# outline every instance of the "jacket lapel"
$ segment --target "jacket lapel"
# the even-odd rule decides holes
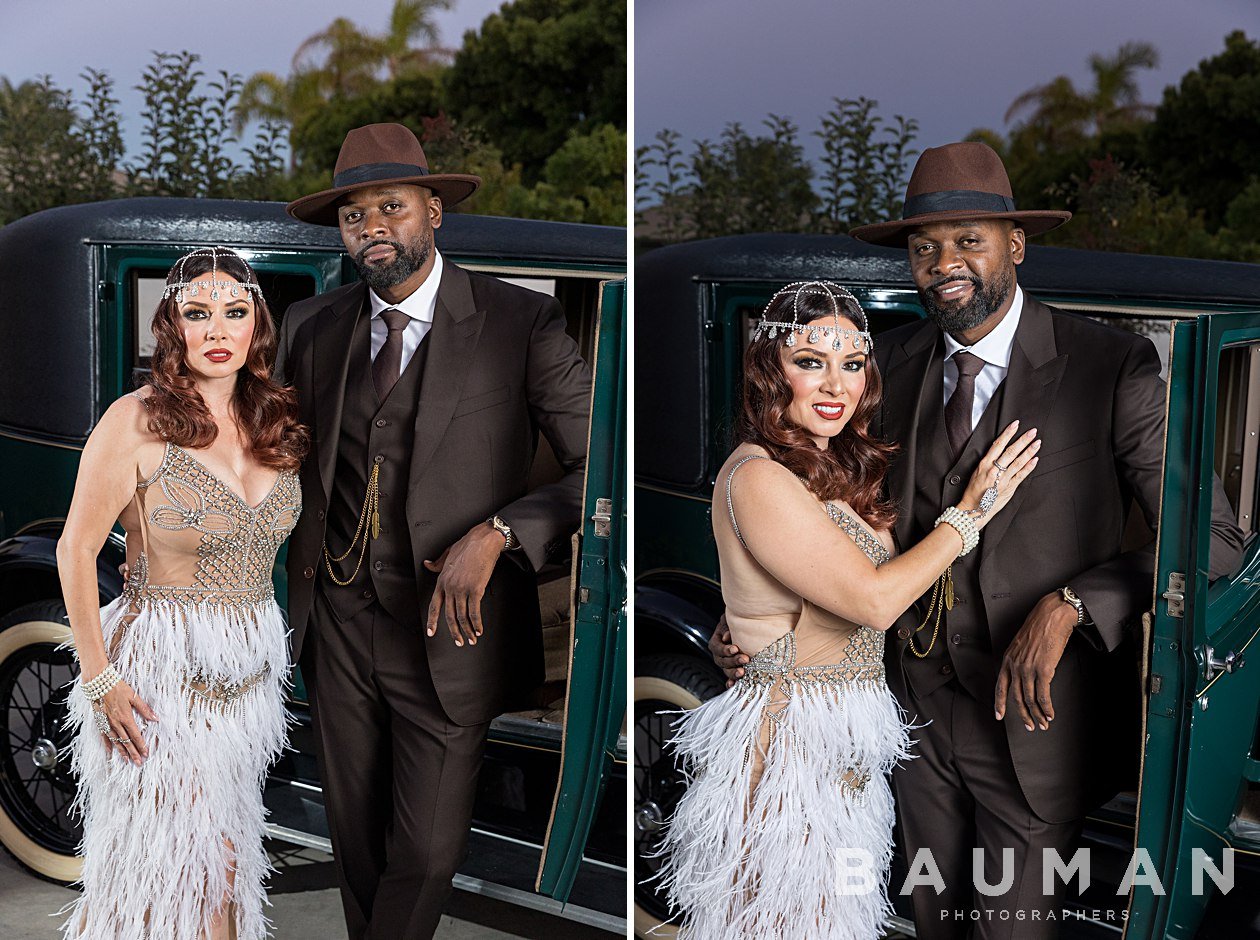
[[[476,308],[467,272],[446,260],[436,302],[433,324],[426,341],[429,345],[421,386],[409,480],[409,493],[417,493],[417,486],[449,424],[462,392],[465,379],[485,321],[485,312]]]
[[[895,531],[898,544],[904,549],[909,543],[912,520],[911,508],[915,489],[915,472],[917,444],[915,431],[921,418],[923,388],[932,369],[932,359],[940,332],[933,324],[925,320],[900,347],[891,352],[883,379],[882,429],[884,440],[900,445],[900,450],[893,458],[888,477],[888,492],[899,508]]]
[[[1020,422],[1019,434],[1033,427],[1044,429],[1053,406],[1068,359],[1067,354],[1059,355],[1055,342],[1050,309],[1026,294],[1011,353],[999,415],[998,431],[1017,418]],[[980,548],[982,563],[987,561],[1014,519],[1028,491],[1031,480],[1027,481],[983,531]]]
[[[345,389],[355,327],[368,298],[366,285],[361,284],[321,311],[322,323],[316,332],[313,351],[315,416],[318,464],[325,500],[329,501],[338,448]]]

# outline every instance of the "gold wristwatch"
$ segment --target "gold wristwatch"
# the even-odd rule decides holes
[[[512,550],[518,547],[519,542],[512,531],[509,525],[499,515],[495,515],[486,521],[497,531],[505,537],[505,550]]]
[[[1077,617],[1076,626],[1079,627],[1086,622],[1086,617],[1085,608],[1083,602],[1070,586],[1064,586],[1059,589],[1059,593],[1062,599],[1076,610]]]

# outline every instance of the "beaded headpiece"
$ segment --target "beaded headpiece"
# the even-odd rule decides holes
[[[825,335],[830,341],[833,350],[843,351],[846,339],[851,338],[853,350],[867,352],[873,351],[873,339],[869,331],[865,312],[853,294],[843,286],[829,281],[794,282],[779,290],[770,300],[754,333],[754,340],[760,338],[764,332],[773,339],[781,332],[786,335],[785,346],[796,346],[796,336],[808,333],[809,343],[818,343]],[[823,296],[828,298],[832,307],[833,325],[820,327],[815,321],[800,322],[800,299],[807,296]],[[791,323],[768,319],[769,310],[779,298],[788,295],[793,295],[793,319]],[[855,330],[841,327],[839,321],[842,316],[860,325],[861,329]]]
[[[230,290],[232,297],[240,296],[241,291],[253,291],[261,300],[262,294],[260,285],[256,282],[252,268],[241,256],[231,249],[221,246],[195,249],[179,259],[171,270],[176,280],[167,282],[162,296],[164,300],[174,294],[177,303],[183,303],[185,296],[194,297],[208,284],[210,289],[210,299],[218,301],[220,290]],[[247,277],[245,282],[219,279],[217,265],[219,258],[228,256],[238,259],[245,268]],[[210,258],[212,266],[207,283],[204,275],[195,276],[191,282],[185,276],[185,264],[194,258]]]

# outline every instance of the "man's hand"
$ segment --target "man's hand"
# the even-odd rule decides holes
[[[727,676],[727,688],[744,675],[743,665],[748,664],[749,658],[740,652],[739,648],[731,642],[730,630],[723,615],[716,626],[708,644],[708,648],[715,662]]]
[[[1021,719],[1029,732],[1037,726],[1046,731],[1055,715],[1049,686],[1077,621],[1077,610],[1056,591],[1044,596],[1033,609],[1005,653],[998,676],[995,691],[995,718],[1004,719],[1008,695],[1012,697]]]
[[[488,523],[480,523],[442,554],[436,562],[427,560],[422,563],[430,571],[439,574],[428,610],[426,628],[428,637],[436,634],[440,613],[445,614],[448,629],[457,646],[463,646],[466,639],[470,645],[475,645],[483,630],[481,618],[481,600],[499,556],[505,548],[505,537]]]

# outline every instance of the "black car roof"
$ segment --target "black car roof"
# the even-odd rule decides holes
[[[84,243],[115,242],[175,244],[218,244],[257,247],[304,247],[343,250],[337,228],[302,223],[286,215],[283,203],[227,200],[143,197],[59,207],[32,214],[0,228],[0,252],[11,258],[21,255],[28,249],[42,253]],[[446,214],[438,243],[446,253],[472,258],[612,264],[624,263],[626,256],[624,228],[468,215],[453,212]]]
[[[647,252],[635,262],[640,289],[652,281],[758,281],[781,282],[820,278],[874,286],[908,287],[911,282],[905,249],[876,247],[842,235],[758,234],[725,237],[677,244]],[[1041,246],[1030,241],[1025,262],[1019,269],[1019,284],[1032,291],[1083,294],[1120,301],[1133,298],[1179,302],[1260,303],[1260,264],[1178,258]]]

